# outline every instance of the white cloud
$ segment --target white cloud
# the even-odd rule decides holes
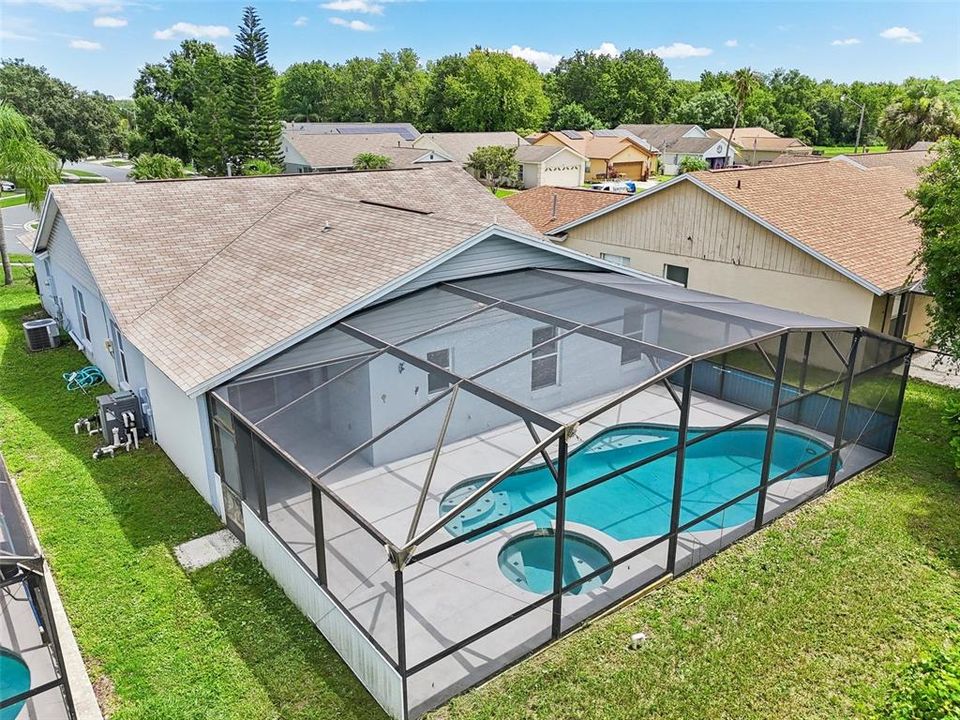
[[[921,43],[922,39],[918,33],[902,26],[895,26],[885,30],[880,33],[880,37],[902,43]]]
[[[97,9],[113,9],[119,7],[118,0],[5,0],[11,4],[33,4],[56,9],[67,12],[76,12]]]
[[[666,59],[684,59],[694,57],[703,57],[712,54],[713,50],[705,47],[696,47],[687,43],[675,42],[667,46],[659,46],[650,50],[654,54]]]
[[[79,39],[75,39],[69,43],[69,47],[75,49],[87,51],[97,51],[102,49],[102,45],[98,42]]]
[[[861,39],[854,37],[833,40],[831,43],[832,46],[847,46],[856,45],[861,43]]]
[[[365,0],[332,0],[331,2],[323,3],[320,7],[324,9],[340,12],[355,12],[365,14],[383,15],[383,5]]]
[[[357,31],[365,32],[374,30],[374,27],[367,23],[359,20],[348,20],[338,17],[330,17],[329,22],[335,25],[346,27],[352,30]]]
[[[620,51],[614,43],[604,41],[596,48],[591,50],[590,53],[596,56],[618,57],[620,55]]]
[[[294,21],[293,25],[297,27],[301,27],[306,26],[308,22],[308,18],[305,16],[300,16]]]
[[[737,39],[729,39],[724,42],[725,47],[733,48],[738,47],[739,44]]]
[[[506,51],[511,55],[522,59],[532,63],[542,72],[546,72],[550,70],[558,64],[562,57],[561,55],[538,50],[528,47],[521,47],[518,45],[513,45]]]
[[[215,38],[228,37],[231,33],[229,28],[225,26],[215,25],[197,25],[192,23],[182,22],[178,22],[173,25],[163,30],[158,30],[153,33],[154,38],[160,40],[169,40],[179,38]]]
[[[125,18],[114,17],[110,16],[99,16],[94,19],[93,24],[95,27],[114,28],[119,28],[127,26],[128,22]]]
[[[36,37],[19,33],[8,29],[0,29],[0,40],[13,41],[33,41],[37,39]]]

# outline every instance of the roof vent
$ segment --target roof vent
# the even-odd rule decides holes
[[[741,189],[741,181],[739,178],[737,181],[736,187],[737,189]]]
[[[557,220],[558,204],[558,194],[553,192],[552,199],[552,207],[551,220]]]

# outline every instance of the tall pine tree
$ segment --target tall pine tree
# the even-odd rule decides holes
[[[263,160],[276,165],[282,165],[281,138],[282,130],[275,91],[276,74],[267,62],[268,36],[254,7],[247,6],[236,39],[231,86],[231,109],[233,121],[232,143],[235,167],[240,169],[250,160]]]

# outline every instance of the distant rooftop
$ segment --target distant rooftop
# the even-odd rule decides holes
[[[340,123],[332,122],[293,122],[285,124],[285,129],[307,133],[356,134],[367,134],[392,133],[400,135],[404,140],[412,141],[419,137],[420,133],[415,126],[410,123],[384,123],[344,122]]]
[[[630,197],[630,194],[578,188],[566,188],[546,186],[541,186],[506,197],[504,201],[520,216],[540,232],[544,232],[577,219],[597,210],[614,204]]]

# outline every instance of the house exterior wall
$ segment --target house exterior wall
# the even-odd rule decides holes
[[[598,257],[603,252],[630,257],[632,268],[663,276],[665,263],[689,268],[688,284],[691,288],[880,329],[874,308],[875,295],[814,258],[789,244],[768,230],[691,183],[681,183],[571,229],[563,245]]]
[[[188,396],[148,360],[145,362],[147,382],[155,431],[154,436],[155,440],[202,497],[222,516],[222,501],[220,485],[215,476],[208,415],[204,397],[192,398]]]
[[[579,187],[583,184],[585,175],[585,161],[571,151],[565,150],[552,157],[542,163],[523,163],[523,188],[530,188],[545,185],[564,187]],[[528,175],[528,168],[533,173]]]
[[[913,293],[911,297],[908,319],[903,338],[922,347],[929,347],[929,332],[930,312],[933,298],[928,295]]]
[[[284,157],[284,173],[300,173],[311,172],[312,168],[310,164],[293,146],[284,136],[282,139],[282,150]]]

